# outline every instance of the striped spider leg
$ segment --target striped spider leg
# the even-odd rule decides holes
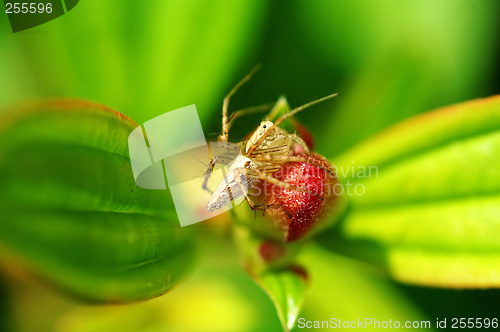
[[[208,202],[206,209],[211,212],[221,208],[243,195],[253,210],[261,207],[250,200],[247,189],[257,180],[262,180],[285,189],[306,192],[321,199],[317,194],[305,188],[298,187],[274,178],[271,174],[281,169],[282,164],[293,162],[301,162],[317,164],[304,157],[291,155],[292,144],[298,144],[308,154],[309,148],[302,138],[279,127],[284,121],[310,106],[334,97],[339,94],[332,94],[296,108],[280,116],[274,123],[268,120],[262,122],[247,141],[239,143],[241,150],[241,155],[236,158],[230,166],[224,179],[220,183]],[[222,133],[219,137],[219,142],[227,142],[231,120],[228,121],[228,108],[230,97],[236,92],[238,88],[250,79],[256,68],[234,87],[224,100],[223,107]],[[207,177],[212,171],[207,171]],[[325,168],[322,164],[317,166]]]

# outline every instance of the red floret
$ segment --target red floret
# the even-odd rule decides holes
[[[315,195],[305,192],[286,188],[266,182],[262,184],[266,199],[264,205],[270,207],[265,211],[266,215],[278,221],[286,233],[286,237],[287,241],[293,241],[301,238],[320,222],[323,217],[329,212],[335,200],[334,186],[337,182],[337,178],[328,171],[329,165],[325,159],[317,154],[302,156],[317,164],[302,162],[287,163],[281,170],[274,173],[273,177],[279,180],[300,188],[306,188]]]

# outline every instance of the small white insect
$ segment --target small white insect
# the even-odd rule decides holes
[[[261,122],[250,138],[246,141],[238,143],[241,149],[241,155],[236,158],[230,166],[224,178],[213,193],[206,207],[208,211],[213,212],[225,206],[243,195],[253,210],[270,208],[270,206],[263,207],[252,201],[248,194],[248,190],[256,180],[262,180],[289,190],[301,191],[316,195],[305,188],[298,187],[279,180],[271,175],[275,172],[280,170],[284,163],[295,162],[302,162],[311,163],[324,169],[325,167],[310,161],[302,156],[291,155],[294,147],[298,145],[305,154],[309,154],[309,148],[302,138],[279,127],[288,118],[309,107],[325,100],[330,99],[339,95],[335,93],[300,106],[280,116],[274,123],[268,120]],[[248,81],[258,68],[257,66],[241,81],[236,85],[224,99],[223,107],[222,134],[218,137],[218,142],[228,142],[229,129],[235,118],[246,113],[253,112],[264,107],[257,107],[235,112],[228,122],[228,107],[230,99],[241,85]],[[217,163],[221,162],[224,156],[219,156],[212,159],[205,174],[203,188],[207,190],[207,181]]]
[[[250,169],[256,167],[249,158],[244,156],[238,156],[233,162],[229,168],[227,174],[217,187],[210,199],[206,208],[209,212],[213,212],[221,208],[240,197],[247,194],[248,189],[250,188],[254,180],[252,177],[247,177],[246,173],[242,173],[239,169]]]

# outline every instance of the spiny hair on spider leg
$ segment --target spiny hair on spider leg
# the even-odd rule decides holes
[[[209,164],[206,164],[202,162],[199,158],[195,157],[194,157],[196,160],[206,167],[209,167]]]

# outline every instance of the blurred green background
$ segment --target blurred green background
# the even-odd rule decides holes
[[[84,0],[72,11],[49,23],[20,33],[11,34],[6,14],[0,13],[0,109],[29,100],[50,97],[74,97],[93,100],[124,113],[140,123],[170,110],[196,103],[206,135],[213,139],[219,134],[221,105],[225,94],[258,62],[264,67],[232,100],[231,110],[273,102],[283,94],[293,107],[334,92],[343,95],[297,116],[314,134],[317,151],[335,161],[334,156],[375,133],[407,117],[439,107],[500,92],[499,40],[500,36],[500,4],[497,0],[396,1],[286,0],[169,1]],[[196,225],[204,236],[198,240],[203,252],[198,259],[200,263],[191,277],[166,296],[143,303],[121,306],[86,306],[25,277],[14,268],[7,267],[0,275],[0,331],[219,331],[280,331],[281,327],[272,304],[264,293],[240,267],[225,226]],[[494,317],[500,312],[500,290],[457,291],[402,285],[389,280],[371,267],[313,246],[301,253],[301,259],[311,272],[311,290],[301,318],[325,320],[335,317],[345,320],[368,317],[397,320],[432,320],[447,317]],[[253,129],[262,115],[253,115],[235,124],[230,140],[236,141]]]

